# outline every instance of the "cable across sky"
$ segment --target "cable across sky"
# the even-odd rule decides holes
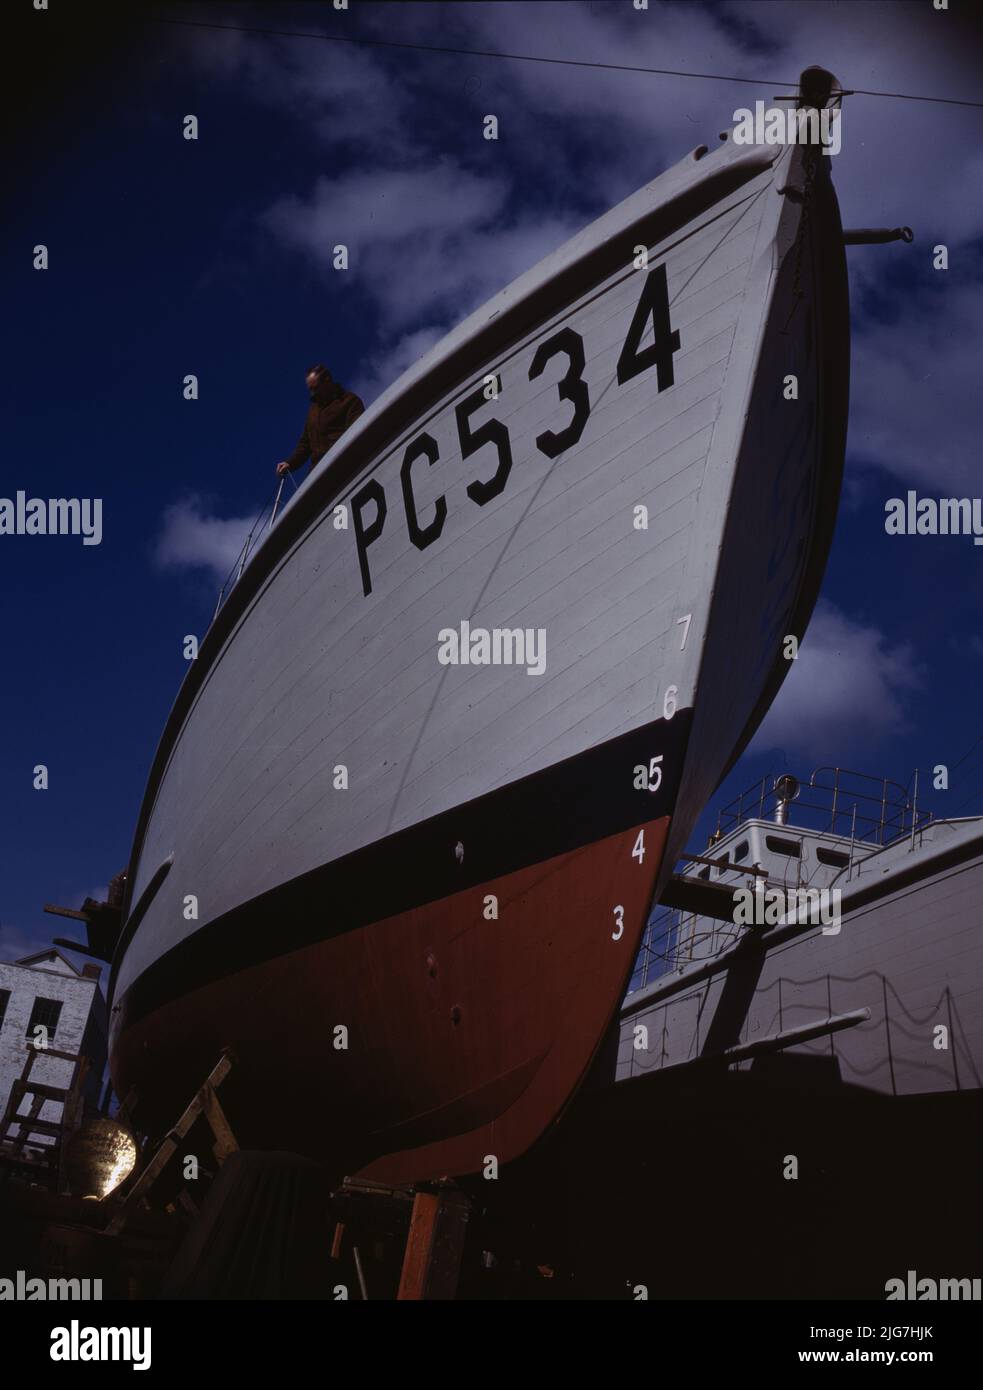
[[[146,22],[184,27],[241,32],[271,37],[298,38],[320,41],[484,58],[498,58],[512,61],[531,62],[630,73],[665,76],[762,86],[798,88],[798,80],[748,78],[734,75],[714,74],[539,55],[404,42],[360,37],[332,35],[308,31],[284,30],[200,21],[140,16]],[[849,89],[844,95],[866,96],[944,104],[983,109],[983,102],[924,95],[862,89]]]

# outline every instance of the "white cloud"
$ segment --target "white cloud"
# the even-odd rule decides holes
[[[283,245],[303,252],[322,268],[330,269],[334,245],[342,243],[349,247],[350,267],[346,273],[379,309],[385,330],[420,326],[413,321],[423,314],[431,318],[453,303],[470,302],[487,277],[476,235],[500,216],[507,194],[506,180],[476,176],[449,159],[419,169],[356,169],[334,180],[319,179],[308,197],[295,196],[278,201],[262,219]]]
[[[358,375],[353,379],[352,388],[366,403],[370,402],[445,336],[448,327],[439,325],[419,329],[397,339],[391,347],[385,349],[363,362]]]
[[[220,584],[226,579],[237,560],[255,517],[223,519],[206,513],[202,499],[192,496],[174,503],[165,510],[161,531],[155,547],[155,560],[162,569],[205,569],[211,571]],[[257,534],[255,544],[261,537]]]
[[[776,749],[840,765],[850,757],[863,756],[872,748],[907,730],[906,697],[922,688],[924,673],[909,642],[891,646],[878,628],[851,619],[825,600],[821,600],[779,695],[754,738],[749,751],[754,754]]]
[[[483,222],[499,212],[507,194],[505,179],[474,176],[449,158],[419,169],[357,169],[338,179],[318,178],[310,197],[285,199],[274,206],[264,218],[286,244],[307,248],[316,260],[330,264],[333,241],[343,241],[360,251],[364,245],[384,247],[392,251],[420,237],[446,236]]]
[[[622,198],[699,144],[715,144],[718,132],[730,126],[730,114],[741,101],[741,86],[642,73],[490,60],[480,67],[482,108],[500,114],[509,149],[536,160],[582,198],[597,175]],[[763,58],[737,42],[710,10],[691,5],[652,5],[647,13],[624,6],[563,5],[563,26],[558,28],[556,6],[473,4],[467,7],[471,44],[477,48],[586,60],[590,62],[756,76]],[[564,128],[570,137],[580,137],[578,166],[563,159]]]
[[[298,143],[315,159],[317,143],[356,142],[360,148],[384,143],[394,151],[405,147],[412,136],[412,125],[405,113],[411,94],[406,83],[393,81],[383,62],[371,53],[356,46],[321,42],[308,38],[292,39],[253,35],[231,30],[198,30],[191,35],[189,45],[193,60],[210,78],[229,82],[261,104],[296,118]]]
[[[979,495],[979,438],[981,422],[978,355],[967,348],[974,341],[983,317],[983,284],[968,284],[953,271],[937,273],[939,282],[918,294],[910,295],[904,308],[890,323],[867,323],[855,334],[849,447],[851,454],[876,463],[905,482],[919,485],[930,495]]]
[[[360,290],[376,305],[385,331],[419,326],[419,320],[452,310],[457,321],[576,232],[578,222],[529,212],[521,215],[507,209],[508,180],[501,176],[478,176],[450,158],[422,166],[402,169],[355,170],[334,180],[319,179],[308,197],[293,196],[279,200],[262,219],[283,245],[302,251],[321,267],[330,271],[335,244],[349,246],[350,270]]]

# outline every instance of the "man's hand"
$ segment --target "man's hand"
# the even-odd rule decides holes
[[[277,476],[284,477],[290,470],[287,461],[282,461],[277,465],[276,472]]]

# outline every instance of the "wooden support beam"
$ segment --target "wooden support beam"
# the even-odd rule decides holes
[[[25,1043],[25,1049],[29,1054],[73,1062],[80,1062],[80,1055],[48,1047],[38,1047],[33,1041]]]
[[[231,1142],[233,1152],[238,1147],[225,1115],[218,1103],[215,1091],[232,1068],[232,1056],[227,1048],[177,1122],[165,1137],[147,1167],[130,1189],[106,1229],[106,1235],[118,1235],[134,1205],[144,1198],[198,1118],[204,1113],[216,1137],[216,1155]]]
[[[17,1082],[22,1094],[26,1091],[32,1094],[41,1096],[46,1100],[63,1101],[69,1096],[69,1088],[53,1086],[36,1082],[32,1082],[25,1087],[21,1083]]]
[[[27,1116],[13,1115],[11,1122],[11,1128],[15,1123],[20,1125],[19,1135],[9,1137],[17,1152],[28,1141],[31,1133],[58,1134],[59,1126],[43,1121],[38,1118],[45,1102],[43,1097],[33,1097],[30,1106]]]
[[[450,1187],[440,1187],[436,1193],[417,1192],[415,1196],[397,1300],[452,1300],[456,1292],[470,1209],[470,1201],[461,1191]]]
[[[59,906],[51,904],[44,904],[43,911],[49,914],[70,918],[84,922],[88,922],[88,917],[86,913],[82,911]]]
[[[733,924],[735,915],[734,894],[744,886],[740,884],[727,885],[713,883],[686,875],[671,875],[659,900],[662,905]]]
[[[401,1300],[419,1300],[424,1299],[435,1236],[439,1209],[439,1197],[435,1194],[419,1192],[415,1195],[397,1299]]]
[[[90,1065],[90,1058],[82,1054],[74,1070],[72,1083],[69,1093],[63,1104],[61,1120],[61,1134],[58,1161],[58,1173],[59,1191],[68,1192],[67,1153],[70,1139],[82,1124],[84,1106],[82,1090]]]
[[[17,1144],[25,1142],[30,1133],[41,1134],[58,1138],[61,1134],[62,1126],[60,1121],[48,1121],[37,1118],[44,1103],[43,1098],[37,1098],[32,1104],[32,1108],[29,1116],[15,1116],[15,1123],[19,1121],[21,1125],[21,1133],[19,1138],[14,1138],[11,1142]]]
[[[204,1115],[210,1126],[215,1137],[213,1148],[214,1155],[220,1166],[233,1153],[238,1151],[239,1146],[212,1084],[206,1083],[202,1090],[202,1106]]]

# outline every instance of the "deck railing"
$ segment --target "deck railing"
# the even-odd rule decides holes
[[[917,804],[918,772],[913,773],[912,792],[887,778],[877,778],[845,768],[825,766],[816,769],[807,783],[798,783],[796,779],[767,775],[742,793],[720,811],[711,844],[749,819],[783,820],[826,833],[837,834],[881,845],[930,822],[933,813],[919,810]],[[790,783],[797,789],[792,795]]]
[[[260,537],[274,525],[281,501],[285,481],[289,477],[296,492],[298,485],[290,472],[279,478],[276,488],[261,509],[243,542],[234,563],[220,589],[212,621],[214,622],[225,600],[242,574],[253,546],[254,539]]]
[[[914,773],[909,789],[886,778],[878,778],[837,767],[817,767],[806,784],[789,777],[766,776],[739,795],[719,812],[715,831],[710,838],[711,845],[747,821],[757,819],[842,837],[865,847],[863,855],[902,836],[911,835],[931,823],[934,815],[917,807],[918,772]],[[698,958],[711,956],[735,942],[741,931],[725,922],[657,904],[644,931],[629,985],[630,994]],[[739,874],[742,868],[735,864],[726,872]],[[797,887],[802,864],[796,859]]]

